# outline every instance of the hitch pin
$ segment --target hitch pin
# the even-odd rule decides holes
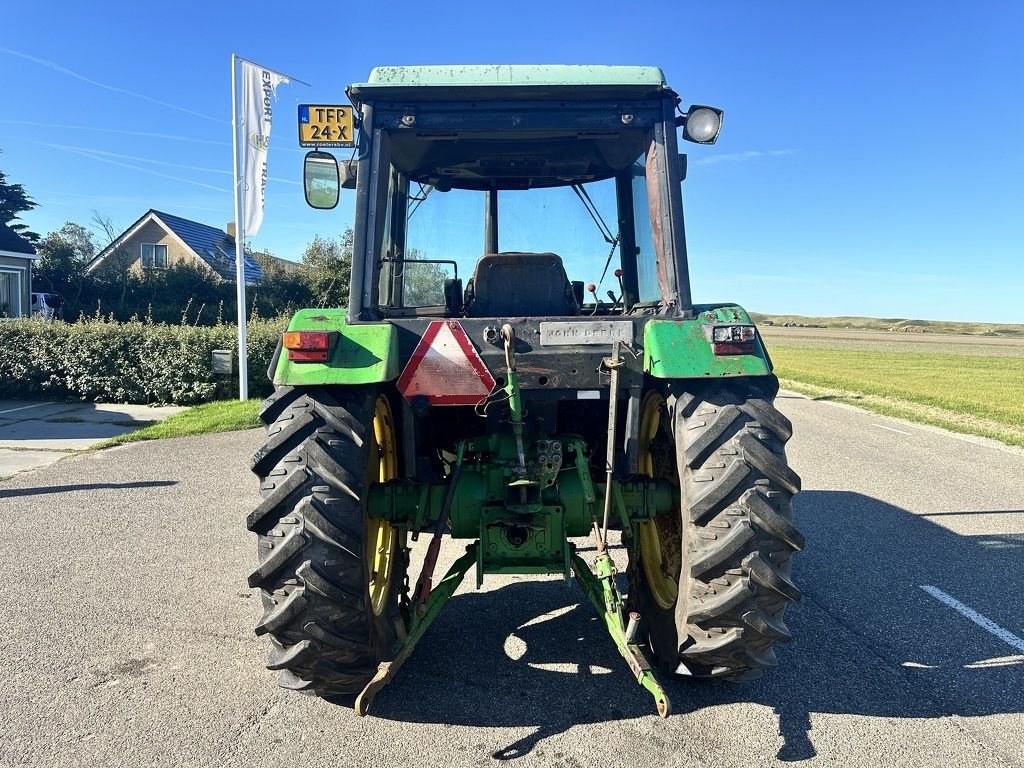
[[[639,631],[640,614],[634,611],[629,613],[627,626],[625,632],[625,640],[628,645],[636,644]]]

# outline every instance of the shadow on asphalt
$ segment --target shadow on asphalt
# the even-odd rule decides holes
[[[117,489],[162,487],[176,485],[178,481],[145,481],[126,483],[88,483],[57,486],[35,487],[19,489],[0,489],[0,499],[38,495],[102,489]]]
[[[773,709],[784,743],[775,758],[793,762],[815,756],[811,716],[818,713],[904,718],[934,718],[1021,712],[1024,665],[1014,651],[920,589],[921,585],[935,585],[1000,624],[999,616],[1018,610],[1006,597],[1023,593],[1024,543],[1019,536],[961,536],[902,509],[854,492],[805,491],[796,498],[797,521],[807,535],[808,549],[797,559],[795,578],[805,597],[786,617],[797,641],[779,649],[780,667],[757,680],[739,685],[685,683],[661,676],[677,715],[723,704],[749,702]],[[557,582],[523,582],[493,591],[458,595],[448,604],[394,682],[377,697],[372,715],[392,720],[492,727],[534,727],[530,734],[493,752],[495,759],[509,760],[528,754],[542,741],[575,725],[653,717],[653,699],[636,684],[578,587]],[[1001,546],[985,544],[998,538]]]
[[[94,403],[55,401],[30,401],[30,408],[16,408],[9,412],[0,414],[0,439],[8,442],[42,440],[56,441],[67,440],[102,440],[125,432],[154,424],[157,420],[139,417],[139,405],[120,406],[116,404],[106,404],[101,408]]]

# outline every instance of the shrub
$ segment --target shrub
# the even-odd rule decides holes
[[[73,324],[40,322],[26,319],[0,322],[0,397],[42,396],[104,402],[192,404],[238,396],[237,374],[230,377],[213,375],[210,352],[215,349],[237,349],[237,327],[226,324],[202,327],[133,320],[123,323],[107,318],[90,317]],[[250,397],[264,396],[273,389],[265,374],[286,320],[254,318],[247,327],[248,371]]]

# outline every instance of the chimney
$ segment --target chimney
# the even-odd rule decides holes
[[[232,222],[227,223],[225,228],[226,232],[231,239],[234,240],[236,232],[235,231],[235,224],[236,223]]]

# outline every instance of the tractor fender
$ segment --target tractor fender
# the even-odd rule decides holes
[[[742,307],[732,304],[694,305],[694,318],[653,318],[645,324],[643,334],[643,364],[645,373],[657,379],[763,376],[771,374],[772,366],[759,334],[755,336],[751,354],[716,355],[712,347],[710,329],[717,325],[753,325],[753,321]]]
[[[290,321],[287,331],[329,331],[332,335],[327,361],[321,362],[308,362],[290,361],[286,350],[279,349],[273,369],[272,381],[277,386],[338,385],[364,385],[394,380],[399,374],[398,343],[397,329],[391,323],[369,323],[349,324],[346,319],[347,309],[342,308],[304,309],[297,312]]]

